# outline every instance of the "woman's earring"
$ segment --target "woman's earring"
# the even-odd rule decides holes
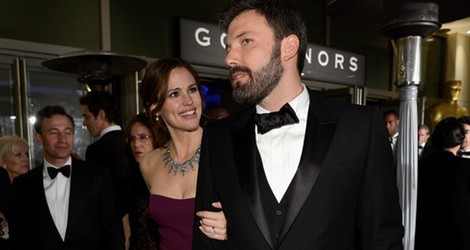
[[[156,116],[155,119],[158,123],[159,121],[159,115],[158,114],[154,115]]]

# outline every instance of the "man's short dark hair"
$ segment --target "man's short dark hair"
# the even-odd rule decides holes
[[[105,91],[91,91],[86,95],[80,98],[80,105],[87,105],[88,109],[93,115],[96,118],[100,110],[104,111],[106,116],[106,120],[110,123],[120,124],[120,117],[121,115],[120,110],[120,106],[118,102],[114,96],[110,93]]]
[[[390,109],[388,110],[387,110],[383,113],[383,117],[384,117],[391,114],[393,115],[398,119],[399,117],[398,112],[394,111],[396,110]]]
[[[464,140],[465,136],[465,130],[461,122],[457,118],[453,117],[449,117],[442,120],[437,124],[431,137],[431,141],[434,148],[441,150],[454,147],[458,145],[461,145]]]
[[[232,0],[221,10],[219,24],[222,30],[226,32],[233,19],[243,12],[250,10],[254,10],[259,14],[265,17],[275,36],[275,43],[280,43],[282,39],[290,35],[295,35],[299,38],[299,43],[297,67],[300,74],[303,70],[307,45],[307,33],[305,23],[301,13],[285,0]]]
[[[67,117],[70,121],[73,127],[74,128],[75,128],[73,119],[65,110],[62,106],[46,106],[40,110],[36,113],[36,120],[34,124],[34,128],[37,133],[42,134],[43,123],[45,118],[50,118],[55,115],[62,115]]]

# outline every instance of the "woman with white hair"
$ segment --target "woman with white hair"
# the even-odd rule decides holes
[[[3,171],[2,176],[3,177],[0,181],[1,186],[0,189],[0,240],[0,249],[8,249],[8,244],[7,239],[9,238],[8,231],[8,223],[2,212],[5,211],[7,191],[14,178],[29,171],[29,148],[26,140],[17,136],[10,135],[0,137],[0,161],[1,167],[0,171]]]
[[[28,144],[26,140],[17,136],[11,135],[9,136],[4,136],[0,138],[0,161],[1,165],[7,172],[11,183],[14,178],[29,171],[29,149]]]

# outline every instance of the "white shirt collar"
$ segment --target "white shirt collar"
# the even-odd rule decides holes
[[[121,130],[121,127],[118,125],[112,125],[102,130],[99,137],[100,138],[107,133],[112,131]]]
[[[306,87],[302,82],[303,91],[297,96],[292,100],[288,102],[289,104],[295,112],[297,116],[299,119],[308,117],[307,116],[307,115],[309,104],[309,95]],[[256,113],[261,114],[271,112],[258,105],[256,105]]]

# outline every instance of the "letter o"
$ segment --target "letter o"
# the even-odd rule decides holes
[[[327,66],[329,62],[329,57],[327,53],[328,52],[322,51],[320,51],[317,57],[318,61],[321,66]],[[325,59],[325,61],[322,61],[322,57],[326,58]]]
[[[222,33],[220,37],[220,43],[222,47],[222,48],[226,49],[225,39],[227,36],[227,34],[226,33]]]

